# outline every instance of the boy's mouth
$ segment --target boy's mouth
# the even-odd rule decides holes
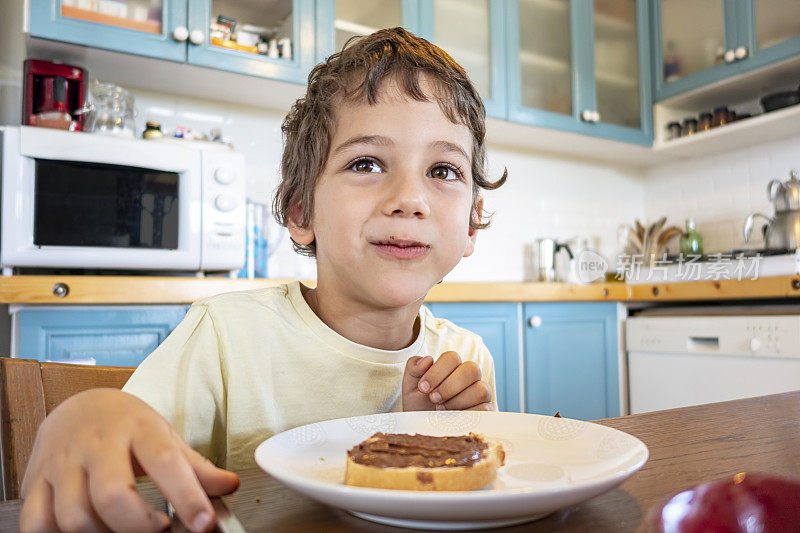
[[[371,244],[377,247],[382,252],[399,259],[411,259],[421,257],[427,254],[430,248],[430,245],[414,240],[391,238],[371,241]]]

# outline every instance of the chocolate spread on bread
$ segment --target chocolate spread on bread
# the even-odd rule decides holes
[[[471,466],[480,460],[482,452],[488,448],[487,443],[477,435],[471,434],[466,436],[438,437],[423,435],[395,434],[377,433],[347,452],[348,458],[360,464],[382,468],[395,467],[448,467]]]

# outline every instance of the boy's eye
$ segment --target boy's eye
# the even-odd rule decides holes
[[[370,159],[360,159],[351,164],[349,168],[350,169],[356,172],[363,173],[367,173],[382,172],[381,167],[374,161]]]
[[[430,174],[432,178],[438,179],[446,181],[459,180],[461,175],[457,168],[449,165],[437,165],[431,169]]]

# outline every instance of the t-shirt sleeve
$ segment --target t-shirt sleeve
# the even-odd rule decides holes
[[[208,307],[202,304],[195,304],[189,310],[185,318],[161,344],[139,366],[125,385],[123,391],[139,397],[166,418],[184,440],[200,453],[218,465],[222,465],[226,456],[226,410],[219,339]]]
[[[481,342],[478,356],[479,365],[481,369],[482,379],[491,389],[492,393],[492,397],[491,401],[495,411],[499,411],[495,378],[495,371],[493,359],[487,347]]]

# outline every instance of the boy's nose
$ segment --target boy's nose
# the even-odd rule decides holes
[[[427,218],[430,214],[430,208],[425,189],[425,177],[420,178],[409,173],[405,173],[401,175],[395,175],[391,181],[393,185],[388,192],[384,210],[387,215]]]

